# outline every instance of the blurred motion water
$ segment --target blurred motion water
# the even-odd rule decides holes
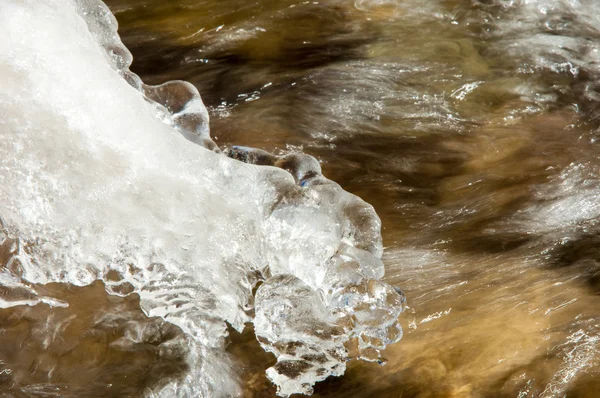
[[[196,85],[211,116],[211,137],[222,149],[242,144],[282,156],[303,152],[317,157],[325,176],[374,206],[383,224],[385,282],[402,288],[409,305],[401,319],[405,338],[382,352],[388,363],[350,361],[342,377],[330,377],[314,386],[315,397],[597,397],[600,393],[600,249],[600,158],[598,154],[600,89],[600,3],[593,0],[360,0],[353,1],[240,0],[110,0],[106,2],[118,20],[120,37],[135,57],[131,69],[150,85],[180,78]],[[8,396],[149,396],[188,371],[185,359],[189,337],[177,326],[141,312],[139,297],[120,291],[121,297],[106,294],[104,280],[82,288],[66,284],[36,285],[12,301],[52,296],[54,305],[14,306],[0,310],[3,343],[0,354],[0,390]],[[243,397],[275,396],[276,390],[264,373],[275,364],[274,356],[263,351],[250,324],[242,332],[228,327],[228,353]],[[352,357],[359,356],[355,347],[347,346]],[[10,254],[0,252],[2,263]]]

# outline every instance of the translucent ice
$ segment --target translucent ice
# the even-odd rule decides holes
[[[3,302],[3,306],[45,302],[61,306],[49,298],[36,297],[27,287],[28,283],[66,282],[82,286],[101,278],[113,295],[140,294],[142,309],[150,316],[160,316],[181,328],[189,337],[189,374],[147,394],[154,396],[207,396],[239,393],[233,370],[223,349],[227,322],[240,331],[246,322],[254,322],[261,345],[278,356],[278,363],[267,372],[283,396],[296,392],[309,393],[314,382],[343,373],[348,354],[343,344],[357,337],[361,357],[377,361],[380,349],[402,337],[398,319],[405,301],[400,291],[379,281],[383,274],[380,222],[372,207],[323,177],[316,159],[300,154],[279,157],[240,146],[221,152],[210,138],[208,114],[195,87],[183,81],[148,87],[128,69],[132,58],[117,36],[117,23],[107,8],[97,0],[5,0],[0,3],[0,135],[0,212],[2,216],[1,287],[15,293],[16,300]],[[252,290],[259,281],[254,312]]]

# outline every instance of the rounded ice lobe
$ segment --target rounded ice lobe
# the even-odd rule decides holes
[[[381,281],[384,271],[379,219],[371,206],[323,176],[318,160],[300,153],[277,156],[253,148],[235,147],[220,150],[210,138],[208,114],[195,87],[185,82],[171,82],[149,87],[128,69],[133,57],[118,38],[116,21],[105,5],[96,0],[4,0],[0,5],[0,106],[0,177],[1,251],[0,288],[10,292],[2,305],[62,304],[31,293],[29,283],[65,282],[81,286],[102,279],[109,293],[123,296],[136,293],[147,316],[159,316],[180,328],[187,335],[189,371],[183,376],[146,392],[150,396],[239,396],[234,370],[224,349],[227,336],[226,322],[239,331],[253,321],[261,346],[277,355],[277,364],[267,372],[281,394],[310,393],[315,382],[343,373],[348,355],[344,344],[358,339],[359,357],[377,362],[380,350],[402,336],[398,318],[404,307],[404,295]]]
[[[278,387],[278,394],[286,396],[295,393],[311,394],[313,383],[323,380],[329,376],[337,376],[343,374],[347,357],[347,352],[343,344],[345,339],[343,327],[336,324],[336,319],[315,290],[294,276],[282,274],[271,278],[260,286],[256,294],[256,314],[254,322],[256,335],[263,348],[275,354],[277,358],[277,364],[267,370],[267,375]]]
[[[171,81],[161,85],[155,86],[143,85],[143,92],[148,99],[154,104],[159,104],[164,107],[168,115],[166,119],[171,121],[176,129],[185,137],[189,140],[197,144],[216,151],[217,147],[210,137],[209,128],[209,115],[201,99],[198,91],[195,86],[187,82],[181,81]]]

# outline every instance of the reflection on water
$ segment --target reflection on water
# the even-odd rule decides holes
[[[113,397],[136,396],[148,386],[178,375],[187,369],[184,349],[186,338],[179,328],[159,318],[148,318],[140,309],[138,296],[132,295],[124,298],[106,294],[104,283],[96,282],[86,287],[76,287],[63,284],[53,284],[37,287],[36,293],[59,298],[68,306],[53,307],[44,305],[14,307],[0,310],[0,325],[4,343],[0,348],[0,386],[9,396],[24,397]]]
[[[314,387],[316,396],[455,397],[502,396],[535,397],[596,397],[600,389],[598,355],[600,312],[599,194],[600,166],[597,147],[600,62],[600,6],[591,0],[477,1],[335,1],[262,0],[254,2],[214,0],[112,0],[108,2],[120,22],[122,39],[135,55],[132,69],[150,84],[180,78],[196,84],[211,112],[212,134],[218,145],[243,144],[282,154],[301,150],[321,160],[324,174],[375,206],[384,224],[386,281],[403,287],[410,309],[403,316],[405,339],[385,351],[386,366],[351,361],[344,377],[328,379]],[[3,365],[13,373],[0,371],[3,389],[18,384],[24,396],[53,396],[52,387],[64,385],[61,396],[136,396],[157,382],[182,372],[182,353],[169,349],[171,341],[185,338],[168,323],[144,317],[135,298],[110,297],[98,284],[83,288],[43,286],[46,295],[69,302],[69,309],[34,306],[2,310],[0,320],[6,344],[0,350]],[[232,330],[229,351],[237,363],[245,396],[273,396],[275,392],[263,373],[275,360],[261,350],[249,328],[240,334]]]

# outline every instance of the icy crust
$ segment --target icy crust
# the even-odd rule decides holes
[[[140,294],[142,309],[150,316],[160,316],[181,328],[189,337],[188,374],[147,392],[147,396],[212,396],[239,395],[236,377],[224,349],[227,322],[240,331],[246,322],[254,322],[257,337],[264,348],[277,356],[277,364],[266,372],[282,395],[312,392],[312,384],[331,375],[342,375],[349,355],[344,344],[356,338],[359,357],[378,362],[380,350],[402,337],[398,319],[404,305],[403,293],[382,282],[380,222],[372,207],[323,177],[317,160],[301,153],[277,157],[259,150],[239,147],[220,150],[210,138],[208,114],[195,87],[183,81],[148,87],[128,69],[132,58],[118,37],[116,21],[105,5],[94,0],[6,0],[0,3],[0,112],[0,213],[3,217],[0,257],[4,265],[0,278],[4,292],[2,306],[43,303],[63,305],[55,299],[35,296],[29,283],[66,282],[82,286],[102,278],[111,294]]]
[[[235,147],[224,150],[228,156],[250,163],[280,167],[292,173],[297,185],[285,191],[265,221],[269,235],[265,236],[266,259],[269,265],[266,281],[258,288],[255,298],[255,332],[262,348],[275,354],[278,360],[276,365],[267,371],[267,375],[278,387],[278,394],[312,393],[312,385],[332,375],[343,375],[348,357],[344,344],[354,337],[358,338],[358,354],[361,359],[383,363],[379,353],[386,345],[399,341],[403,334],[397,319],[405,306],[405,298],[401,291],[379,280],[384,274],[379,220],[372,207],[355,196],[343,191],[339,185],[323,177],[318,162],[312,157],[303,153],[277,157],[258,149]],[[322,246],[315,245],[315,240],[326,244]],[[315,262],[315,257],[323,260]]]

